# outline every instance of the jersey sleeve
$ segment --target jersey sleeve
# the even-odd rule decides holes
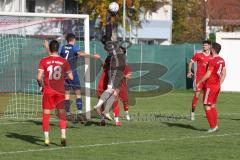
[[[64,47],[63,45],[59,51],[59,54],[62,58],[64,55]]]
[[[124,75],[126,75],[130,73],[131,73],[131,69],[129,65],[126,65],[124,71]]]
[[[79,54],[77,53],[81,51],[81,50],[79,45],[75,45],[73,48],[74,54],[76,55]]]
[[[198,61],[200,57],[200,55],[201,54],[198,53],[194,54],[194,55],[191,60],[193,62]]]
[[[61,55],[61,52],[64,52],[62,51],[64,46],[62,45],[59,47],[58,54]]]
[[[39,64],[38,69],[39,70],[44,71],[44,62],[42,58]]]

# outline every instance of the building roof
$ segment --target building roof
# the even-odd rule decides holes
[[[212,26],[232,25],[240,25],[240,1],[238,0],[208,0],[207,3],[207,13],[209,20],[209,25]]]

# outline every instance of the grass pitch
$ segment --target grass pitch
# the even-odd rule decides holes
[[[195,121],[190,121],[186,118],[189,114],[191,101],[193,93],[189,91],[175,91],[165,95],[149,98],[138,98],[136,105],[130,108],[130,112],[133,116],[133,120],[129,122],[122,120],[124,124],[120,127],[116,127],[112,121],[105,126],[97,126],[97,118],[90,123],[83,125],[79,124],[76,126],[69,125],[67,132],[67,147],[63,148],[59,146],[60,142],[60,133],[57,120],[53,120],[50,129],[50,134],[51,146],[47,147],[43,146],[43,135],[41,129],[41,123],[40,119],[32,120],[0,119],[0,160],[17,160],[42,160],[65,159],[70,160],[74,159],[93,160],[113,160],[123,159],[132,160],[190,160],[194,159],[203,160],[222,160],[231,159],[240,160],[240,154],[239,150],[240,142],[240,129],[239,124],[240,120],[239,93],[221,93],[217,105],[219,116],[219,131],[215,133],[211,134],[206,133],[208,126],[200,101],[196,111],[197,116]],[[4,101],[1,97],[1,106]]]

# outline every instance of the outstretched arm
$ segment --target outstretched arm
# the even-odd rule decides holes
[[[49,44],[48,40],[45,39],[44,42],[44,46],[49,55],[51,54],[49,47]]]
[[[86,53],[82,51],[79,51],[78,54],[79,57],[92,58],[96,59],[100,59],[100,55],[98,54],[91,55]]]

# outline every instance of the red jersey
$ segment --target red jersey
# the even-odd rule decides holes
[[[96,91],[98,96],[100,97],[101,95],[104,91],[105,90],[107,89],[108,81],[109,81],[108,74],[108,70],[104,69],[104,70],[99,80],[98,85]]]
[[[104,70],[100,78],[97,88],[97,95],[100,96],[101,96],[102,92],[107,89],[108,80],[109,80],[108,74],[109,68],[110,70],[109,66],[105,66]],[[120,93],[121,94],[121,92],[125,92],[123,93],[122,93],[123,95],[126,91],[127,93],[127,84],[126,79],[123,79],[122,83],[121,81]],[[124,75],[126,75],[130,73],[131,73],[131,69],[129,65],[126,65],[124,69]]]
[[[212,58],[209,62],[208,67],[208,71],[209,69],[212,73],[211,76],[207,79],[206,84],[207,87],[212,86],[219,86],[220,88],[220,81],[222,74],[223,68],[225,67],[225,63],[224,59],[219,56]]]
[[[124,69],[124,73],[123,71],[124,75],[125,76],[131,73],[131,69],[129,65],[126,64],[125,68]],[[128,88],[126,87],[127,85],[127,80],[124,78],[122,82],[120,91],[121,93],[122,88]]]
[[[191,61],[193,62],[197,62],[197,70],[196,75],[197,79],[201,79],[204,74],[206,73],[207,69],[207,65],[209,61],[212,57],[209,53],[209,55],[204,54],[206,53],[201,52],[197,52],[192,58]]]
[[[59,93],[64,94],[64,84],[66,73],[72,72],[69,64],[66,59],[62,58],[59,56],[47,56],[49,57],[42,58],[40,61],[38,69],[44,71],[44,89],[43,93]]]
[[[121,83],[119,95],[119,97],[123,103],[128,104],[128,91],[127,80],[128,79],[124,78]],[[131,73],[131,69],[129,65],[126,64],[126,65],[124,69],[124,74],[126,77],[126,75]]]

